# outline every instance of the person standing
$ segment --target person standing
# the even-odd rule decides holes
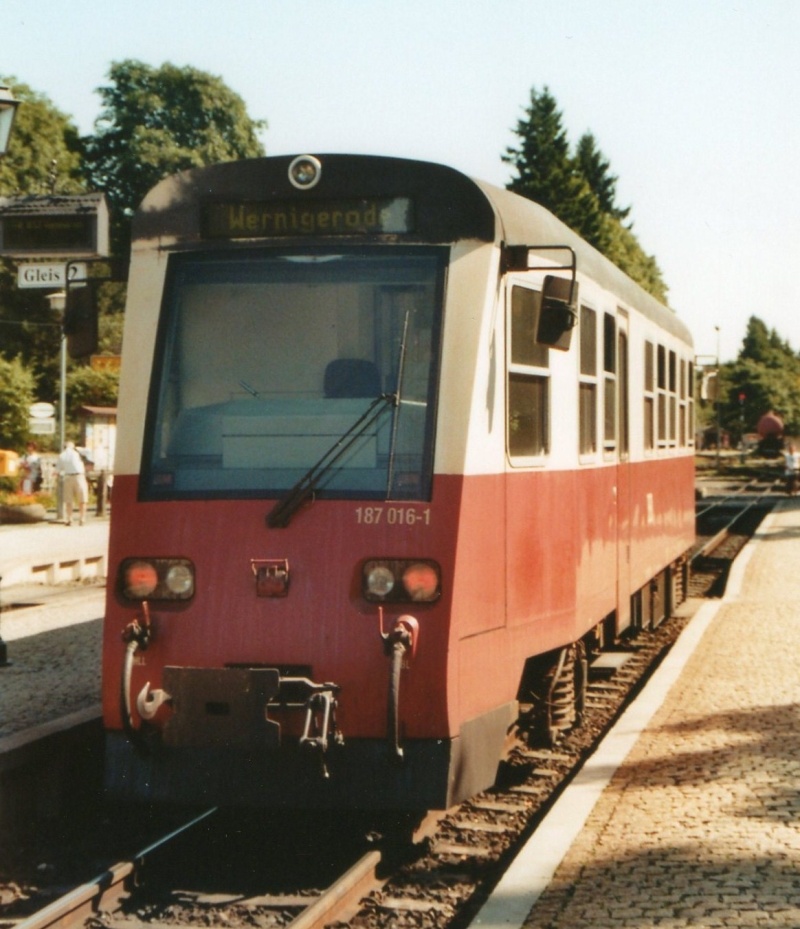
[[[63,497],[65,505],[66,519],[66,525],[71,525],[73,509],[76,503],[78,508],[79,525],[84,525],[88,495],[88,485],[86,480],[84,463],[73,442],[68,440],[64,449],[57,459],[57,470],[63,478]]]
[[[790,443],[787,449],[784,453],[784,465],[785,487],[787,494],[793,496],[797,493],[798,487],[798,478],[800,471],[800,458],[794,445]]]
[[[24,494],[31,494],[36,492],[41,488],[42,480],[42,473],[41,460],[35,443],[29,442],[27,446],[27,451],[22,461],[22,466],[23,476],[21,489]]]

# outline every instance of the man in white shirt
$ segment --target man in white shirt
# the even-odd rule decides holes
[[[73,506],[78,503],[79,525],[84,525],[88,496],[88,488],[83,461],[73,442],[68,440],[63,451],[57,459],[57,467],[59,474],[63,476],[63,490],[66,515],[66,525],[72,525]]]

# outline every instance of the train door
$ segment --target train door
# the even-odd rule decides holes
[[[606,333],[615,345],[614,374],[616,379],[613,406],[613,415],[616,422],[617,463],[616,490],[617,503],[616,511],[617,613],[616,632],[621,632],[631,624],[630,590],[631,586],[631,484],[630,460],[629,365],[628,314],[619,309],[616,318],[616,332]]]

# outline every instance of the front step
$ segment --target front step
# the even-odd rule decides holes
[[[630,652],[617,651],[604,653],[600,655],[590,664],[589,671],[590,680],[597,679],[608,679],[622,669],[625,664],[634,654]]]

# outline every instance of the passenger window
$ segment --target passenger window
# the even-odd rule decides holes
[[[508,366],[508,416],[507,427],[509,456],[518,458],[542,456],[549,451],[549,348],[535,341],[535,335],[541,303],[541,293],[527,288],[514,285],[511,295],[510,308]]]
[[[657,349],[657,435],[659,448],[666,447],[667,441],[667,373],[666,350],[664,346],[658,344]]]
[[[617,386],[617,361],[616,354],[617,346],[615,317],[610,314],[604,314],[604,451],[613,452],[616,447]]]
[[[629,452],[629,426],[628,367],[628,333],[621,328],[618,331],[618,382],[617,386],[618,404],[619,451],[621,457],[626,457]]]
[[[644,346],[644,449],[649,450],[655,449],[655,399],[654,356],[654,344],[650,341],[645,341]]]
[[[670,351],[668,356],[669,366],[669,445],[674,447],[677,443],[678,424],[677,407],[677,357],[675,351]]]
[[[597,452],[597,323],[595,311],[585,306],[580,307],[580,372],[579,395],[579,454],[591,454]]]

